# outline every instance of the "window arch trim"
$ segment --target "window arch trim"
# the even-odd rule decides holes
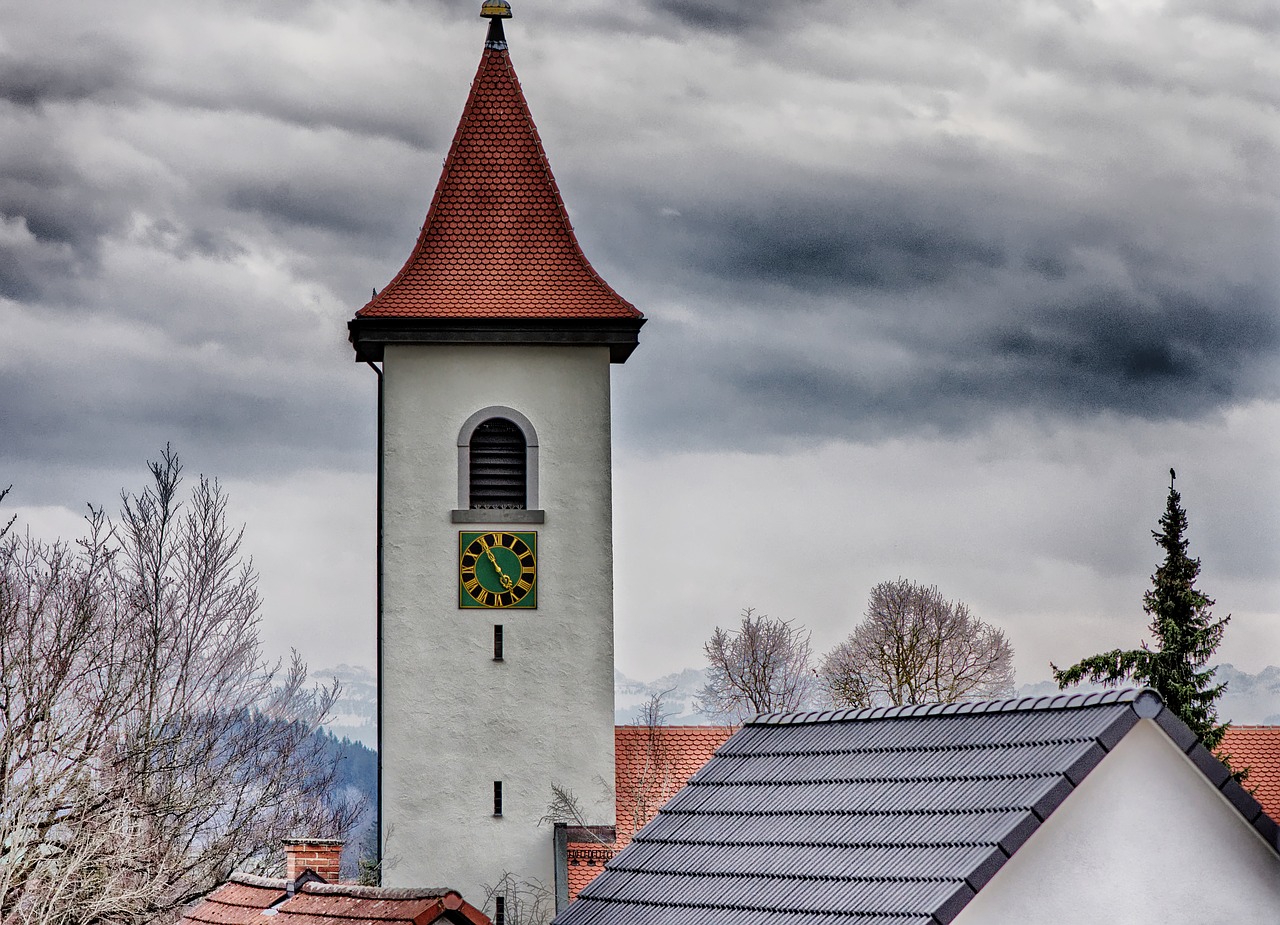
[[[488,406],[477,411],[468,417],[460,429],[457,442],[458,460],[458,507],[453,513],[453,522],[544,522],[544,513],[539,507],[538,437],[532,422],[521,412],[506,406]],[[503,418],[512,422],[523,434],[526,447],[526,510],[470,510],[470,444],[476,429],[484,422],[493,418]]]

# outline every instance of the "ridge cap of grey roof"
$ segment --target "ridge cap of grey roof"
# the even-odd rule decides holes
[[[1153,697],[1158,705],[1163,703],[1157,692],[1149,688],[1126,688],[1089,692],[1076,692],[988,701],[912,704],[896,706],[817,711],[812,710],[758,714],[744,722],[744,726],[769,725],[791,725],[909,718],[925,716],[1074,709],[1125,704],[1138,704]]]

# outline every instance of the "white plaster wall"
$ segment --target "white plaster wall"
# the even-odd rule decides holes
[[[609,358],[606,347],[408,346],[385,349],[385,418],[383,677],[383,828],[389,865],[383,876],[386,886],[451,886],[478,907],[484,904],[484,885],[496,883],[506,871],[553,887],[552,829],[538,821],[546,813],[552,781],[564,784],[578,795],[593,824],[613,824],[613,617]],[[538,609],[463,610],[458,607],[457,568],[458,532],[487,529],[486,525],[452,524],[450,514],[457,504],[457,437],[468,415],[489,405],[508,406],[526,415],[537,431],[540,447],[540,507],[546,511],[546,523],[495,525],[506,531],[538,531]],[[493,624],[504,625],[505,662],[492,661]],[[504,817],[492,816],[492,781],[504,781]]]
[[[1204,925],[1211,923],[1273,925],[1280,920],[1280,860],[1151,720],[1141,720],[957,917],[954,925],[1055,925],[1101,923],[1112,925]]]

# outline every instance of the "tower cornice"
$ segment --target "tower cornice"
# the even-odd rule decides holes
[[[348,322],[349,337],[355,349],[357,362],[377,362],[383,359],[385,347],[391,345],[495,345],[538,346],[603,346],[609,348],[611,363],[624,363],[638,345],[638,333],[646,318],[575,318],[501,317],[479,318],[453,317],[357,317]]]

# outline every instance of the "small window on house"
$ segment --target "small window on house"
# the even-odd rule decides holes
[[[504,632],[503,625],[494,625],[493,646],[493,659],[497,661],[504,660]]]
[[[505,897],[499,896],[495,898],[495,910],[494,925],[506,925],[506,908]]]
[[[503,806],[502,781],[493,781],[493,816],[503,816]]]
[[[470,442],[470,509],[525,509],[527,504],[526,485],[527,471],[525,435],[514,422],[495,416],[483,422],[473,432]]]

